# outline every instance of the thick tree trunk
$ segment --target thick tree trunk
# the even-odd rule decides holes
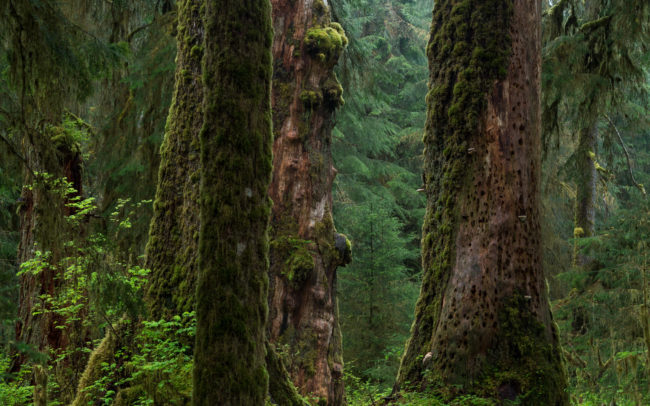
[[[179,3],[178,16],[178,50],[174,97],[169,113],[165,138],[161,150],[161,162],[157,194],[147,250],[146,266],[152,270],[146,296],[151,319],[167,318],[194,309],[198,261],[199,200],[198,196],[200,181],[199,136],[203,121],[203,92],[201,59],[203,52],[203,29],[202,0],[186,0]],[[271,398],[279,404],[296,405],[302,404],[281,361],[267,342],[266,359],[269,376],[269,391]],[[81,404],[98,395],[87,389],[101,373],[101,362],[90,361],[83,376],[87,378],[80,383],[75,404]],[[94,360],[112,360],[118,347],[110,344],[115,340],[108,331],[106,337],[93,353]],[[122,388],[121,393],[137,391],[136,388]],[[133,330],[138,326],[130,326]]]
[[[60,261],[66,256],[65,237],[72,241],[74,237],[66,222],[65,217],[75,213],[66,205],[82,195],[82,160],[78,146],[55,142],[48,131],[34,135],[36,143],[28,147],[26,155],[31,168],[38,168],[39,172],[54,175],[49,181],[38,175],[36,179],[29,172],[25,182],[35,186],[23,189],[21,212],[21,238],[18,251],[18,262],[23,264],[35,259],[35,250],[47,254],[44,266],[38,272],[26,271],[20,277],[19,314],[16,330],[16,339],[51,357],[48,365],[54,366],[54,376],[50,378],[58,383],[58,388],[54,395],[58,400],[69,401],[74,395],[78,378],[88,358],[82,348],[90,345],[89,328],[81,326],[85,313],[75,315],[80,319],[72,322],[58,312],[47,298],[55,299],[70,284],[64,277],[65,270]],[[52,187],[52,180],[64,178],[76,191],[63,197],[61,191]],[[26,360],[24,356],[19,356],[14,366],[14,370]],[[47,374],[46,368],[40,374]],[[43,389],[44,397],[47,390]]]
[[[320,0],[272,0],[275,37],[273,45],[274,69],[272,97],[274,130],[273,160],[274,170],[270,193],[273,203],[269,306],[270,310],[269,331],[271,341],[287,345],[292,356],[287,361],[289,371],[300,393],[314,395],[332,405],[343,405],[342,353],[336,293],[336,268],[348,261],[349,253],[345,238],[335,233],[332,217],[332,185],[335,174],[331,153],[332,116],[335,109],[343,103],[341,87],[333,71],[347,40],[340,25],[331,22],[327,3]]]
[[[152,271],[146,294],[146,300],[152,319],[167,318],[194,309],[198,255],[199,203],[199,175],[200,171],[199,136],[203,121],[203,87],[201,62],[203,54],[203,24],[201,10],[203,0],[185,0],[179,4],[175,88],[168,118],[165,137],[161,149],[161,161],[154,210],[146,252],[146,267]]]
[[[66,205],[82,195],[82,160],[79,146],[67,129],[61,126],[65,105],[75,104],[76,98],[71,95],[68,84],[51,79],[61,63],[52,52],[50,41],[63,31],[54,5],[45,6],[22,0],[12,0],[3,5],[0,10],[7,25],[7,39],[12,51],[9,55],[11,79],[20,97],[21,114],[16,119],[16,129],[22,133],[22,153],[26,160],[26,166],[20,210],[20,240],[17,257],[19,264],[27,264],[20,277],[19,312],[16,327],[16,339],[49,356],[48,365],[53,367],[53,375],[49,379],[57,384],[51,395],[58,400],[67,401],[73,397],[79,372],[88,358],[82,348],[89,345],[88,328],[83,326],[84,313],[76,314],[76,321],[56,311],[70,303],[56,305],[57,299],[69,282],[64,277],[65,266],[60,261],[71,253],[65,244],[81,234],[80,229],[72,229],[65,218],[75,213],[74,209]],[[46,365],[34,369],[33,380],[40,399],[47,399],[47,388],[41,386],[48,380]],[[12,370],[17,370],[27,359],[26,354],[19,354],[13,362]],[[75,189],[71,192],[66,190],[68,186]],[[63,186],[62,180],[69,183]]]
[[[268,192],[272,167],[272,140],[270,94],[272,63],[271,51],[272,39],[271,8],[268,0],[221,0],[205,2],[205,45],[203,62],[204,94],[204,120],[200,137],[201,165],[199,255],[196,304],[197,324],[194,365],[193,405],[263,405],[267,394],[268,376],[265,365],[265,328],[267,316],[268,262],[268,230],[270,207]]]
[[[471,1],[445,0],[436,2],[428,51],[431,68],[428,116],[425,139],[425,173],[428,202],[422,241],[424,277],[411,337],[402,360],[397,383],[403,387],[418,390],[428,387],[450,396],[472,393],[501,401],[518,399],[528,405],[567,405],[565,377],[556,328],[552,320],[542,268],[539,205],[540,154],[540,5],[539,1],[483,0]]]

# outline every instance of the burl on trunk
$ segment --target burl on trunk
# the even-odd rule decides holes
[[[341,339],[336,298],[336,268],[349,260],[349,246],[344,236],[336,234],[332,218],[332,185],[335,174],[331,153],[332,114],[343,103],[341,86],[332,70],[348,41],[340,25],[331,21],[328,5],[322,0],[273,0],[274,41],[273,45],[274,69],[272,97],[274,133],[273,160],[274,168],[270,194],[273,201],[269,305],[270,309],[269,338],[280,346],[288,346],[290,356],[285,360],[294,382],[303,394],[313,395],[335,406],[343,403]]]

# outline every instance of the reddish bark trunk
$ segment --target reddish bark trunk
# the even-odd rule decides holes
[[[274,170],[270,193],[273,203],[270,284],[269,300],[270,306],[269,332],[271,341],[288,345],[290,354],[294,355],[287,363],[294,382],[302,394],[312,394],[335,406],[343,403],[341,340],[336,299],[336,267],[345,263],[346,249],[337,250],[332,215],[332,185],[335,174],[331,153],[332,114],[342,102],[342,90],[332,70],[347,40],[339,26],[331,23],[328,5],[320,0],[273,0],[274,42],[273,46],[274,70],[272,93],[274,132]],[[339,236],[339,246],[345,246],[345,241]]]
[[[82,162],[80,151],[74,146],[64,144],[53,147],[46,133],[37,135],[39,141],[27,151],[31,167],[40,168],[44,172],[55,175],[53,179],[64,177],[76,191],[62,198],[61,192],[48,181],[27,176],[27,183],[34,183],[33,187],[24,189],[22,194],[21,223],[21,238],[18,251],[18,261],[22,264],[35,258],[35,250],[50,254],[46,257],[47,263],[39,273],[25,272],[20,276],[19,317],[16,326],[16,336],[17,340],[30,345],[36,350],[50,356],[50,361],[55,367],[55,379],[59,385],[57,397],[64,400],[70,400],[74,393],[78,377],[86,361],[86,356],[80,349],[90,344],[87,328],[82,327],[81,321],[86,313],[78,314],[80,320],[71,322],[52,307],[46,298],[56,298],[68,283],[63,276],[64,269],[59,263],[66,255],[65,236],[69,234],[65,217],[75,214],[75,209],[66,205],[75,199],[82,196]],[[16,360],[12,369],[16,369],[27,360],[25,355],[21,355]],[[53,363],[54,358],[71,350],[64,358]]]
[[[566,405],[568,401],[564,388],[566,384],[557,334],[550,311],[542,266],[539,200],[540,158],[540,3],[532,0],[520,1],[485,0],[470,2],[444,0],[436,3],[429,52],[431,71],[429,110],[425,140],[425,172],[428,203],[423,232],[423,284],[411,337],[401,364],[398,383],[404,387],[415,385],[418,390],[428,386],[450,396],[471,393],[501,402],[517,399],[531,405]]]

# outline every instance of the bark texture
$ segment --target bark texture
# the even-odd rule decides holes
[[[415,390],[431,389],[450,398],[467,392],[499,401],[518,400],[525,405],[567,405],[566,380],[556,329],[550,311],[542,267],[539,204],[540,160],[540,2],[532,0],[445,0],[436,2],[428,51],[431,72],[425,140],[425,175],[428,204],[423,229],[423,283],[410,338],[400,366],[397,384]]]
[[[20,113],[13,124],[22,141],[22,154],[26,161],[24,181],[20,210],[20,240],[17,259],[20,264],[35,260],[37,250],[44,254],[37,269],[25,269],[20,278],[19,311],[16,327],[16,339],[49,356],[48,365],[53,367],[53,374],[48,379],[58,384],[51,394],[53,399],[67,401],[73,396],[79,371],[87,359],[81,348],[89,345],[88,329],[82,326],[81,321],[73,321],[57,312],[49,298],[56,298],[66,285],[61,262],[70,252],[65,243],[73,240],[82,231],[70,227],[65,217],[74,214],[74,209],[66,205],[82,195],[82,160],[79,146],[68,128],[62,125],[65,107],[72,105],[83,92],[75,86],[85,79],[82,74],[70,75],[70,83],[61,83],[59,75],[69,75],[71,68],[63,65],[61,54],[69,50],[61,39],[66,33],[57,8],[48,2],[36,3],[24,0],[11,0],[0,5],[0,19],[5,23],[0,34],[7,40],[10,80],[19,98]],[[48,370],[45,366],[34,369],[32,379],[39,391],[37,398],[47,399],[46,385]],[[28,359],[23,353],[15,358],[11,369],[15,371]],[[65,182],[75,191],[65,193]],[[75,314],[82,320],[85,314]],[[67,62],[74,65],[74,57]]]
[[[187,0],[179,3],[177,42],[176,73],[174,94],[167,121],[166,133],[161,149],[161,161],[154,210],[146,252],[146,267],[152,271],[146,295],[151,319],[167,318],[194,309],[198,255],[199,204],[200,150],[199,135],[203,121],[203,87],[201,62],[203,54],[203,24],[201,10],[202,0]]]
[[[575,154],[576,164],[576,185],[575,222],[574,235],[575,239],[593,236],[595,229],[595,208],[597,193],[596,189],[598,177],[596,162],[598,143],[598,131],[596,122],[593,123],[579,132],[578,143],[578,147]],[[587,258],[581,258],[577,243],[574,252],[574,265],[585,265],[589,262]]]
[[[274,67],[272,95],[274,134],[273,155],[274,173],[269,191],[274,204],[272,210],[269,337],[272,342],[287,345],[291,358],[285,361],[294,382],[302,394],[315,396],[322,402],[332,405],[340,405],[344,402],[342,346],[336,298],[336,268],[349,260],[349,247],[344,236],[336,234],[332,218],[332,185],[336,172],[333,166],[331,151],[332,116],[336,108],[343,103],[342,89],[333,71],[347,40],[341,26],[331,22],[329,6],[321,0],[272,0],[274,31],[273,53]]]
[[[204,119],[200,137],[201,164],[199,256],[196,304],[197,326],[194,360],[193,405],[263,405],[267,394],[268,376],[265,365],[265,328],[267,316],[268,262],[268,230],[270,207],[268,192],[272,167],[272,142],[270,92],[272,67],[271,56],[272,32],[270,4],[268,0],[220,0],[205,2],[205,43],[203,63],[204,95]]]

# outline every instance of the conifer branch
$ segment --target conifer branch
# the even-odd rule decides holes
[[[623,150],[626,157],[627,165],[629,173],[631,177],[632,181],[636,187],[640,190],[644,197],[646,197],[646,193],[645,189],[643,185],[637,182],[634,176],[631,165],[631,161],[629,153],[625,145],[621,135],[614,123],[609,116],[605,114],[605,117],[614,130],[617,136],[617,138]]]
[[[25,157],[24,157],[18,152],[13,144],[4,136],[0,134],[0,138],[9,148],[10,152],[20,159],[33,176],[35,176],[35,174]]]

